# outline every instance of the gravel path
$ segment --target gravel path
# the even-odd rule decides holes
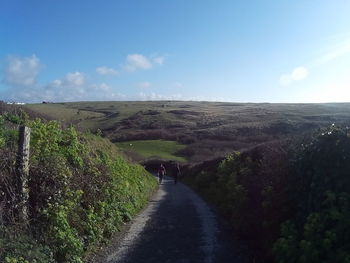
[[[108,263],[134,263],[138,262],[147,263],[194,263],[199,262],[209,263],[242,262],[234,251],[232,243],[225,230],[220,227],[215,215],[202,199],[186,186],[180,183],[175,186],[171,178],[165,177],[161,186],[150,202],[149,206],[140,214],[135,218],[126,234],[118,241],[117,248],[106,257],[104,261]]]

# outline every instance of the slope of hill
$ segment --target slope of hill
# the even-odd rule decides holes
[[[150,101],[148,102],[83,102],[27,105],[26,107],[38,113],[44,113],[54,119],[58,119],[68,124],[72,124],[79,129],[84,130],[88,129],[94,132],[101,130],[104,136],[115,142],[138,140],[171,140],[188,146],[179,151],[178,155],[186,158],[191,162],[197,162],[225,155],[233,150],[242,150],[263,143],[283,139],[289,136],[301,135],[321,127],[326,127],[333,123],[344,124],[350,123],[350,103],[310,104],[286,104],[252,103],[195,102],[183,101]]]
[[[149,198],[157,187],[157,181],[143,167],[125,160],[116,146],[107,139],[87,133],[79,133],[72,127],[63,130],[57,121],[43,122],[39,120],[29,121],[8,112],[0,115],[0,262],[14,263],[45,262],[83,262],[84,257],[93,252],[103,243],[107,242],[111,235],[134,216],[147,202]],[[19,177],[16,172],[15,165],[18,136],[17,127],[19,122],[31,127],[30,144],[29,172],[27,189],[29,196],[27,200],[22,200],[24,189],[19,187]],[[24,219],[20,216],[19,207],[27,206],[28,216]]]

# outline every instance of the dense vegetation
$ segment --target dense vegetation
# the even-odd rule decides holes
[[[247,242],[254,252],[253,256],[256,262],[298,263],[329,262],[339,263],[350,262],[350,179],[349,175],[350,165],[350,134],[348,129],[342,129],[332,126],[327,130],[317,135],[291,150],[291,142],[280,143],[258,148],[241,154],[237,152],[229,155],[214,167],[202,165],[195,167],[188,171],[189,175],[187,181],[209,200],[214,203],[226,217],[239,237]]]
[[[124,159],[114,145],[107,140],[91,134],[81,134],[71,127],[63,130],[56,121],[44,122],[38,120],[30,121],[12,114],[1,114],[0,119],[0,252],[0,262],[12,263],[39,262],[82,262],[84,257],[91,253],[102,243],[108,240],[113,232],[117,231],[124,222],[129,220],[147,201],[157,184],[153,177],[141,166],[130,163]],[[19,221],[17,206],[17,185],[14,166],[15,161],[17,134],[16,130],[18,122],[24,122],[32,129],[31,138],[29,197],[30,218],[28,222]]]

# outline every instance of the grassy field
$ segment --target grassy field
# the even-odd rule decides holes
[[[135,152],[145,158],[158,158],[168,160],[172,160],[182,162],[186,162],[186,159],[184,157],[176,156],[176,152],[185,148],[187,146],[179,144],[175,141],[153,140],[142,140],[138,141],[134,141],[122,142],[116,144],[122,150],[126,152],[130,151]]]
[[[301,136],[332,124],[341,124],[350,125],[350,103],[304,104],[241,103],[207,102],[172,101],[162,101],[124,102],[81,102],[25,105],[31,110],[74,126],[81,130],[89,130],[93,132],[101,130],[103,135],[115,143],[144,140],[159,140],[174,141],[187,146],[178,152],[181,156],[193,163],[223,156],[235,150],[241,151],[262,143],[266,143],[287,138],[293,136]],[[157,149],[151,145],[151,149]]]
[[[32,111],[41,113],[46,115],[52,119],[58,120],[69,125],[71,124],[76,126],[85,130],[90,129],[94,129],[96,124],[95,121],[97,119],[106,116],[102,113],[96,112],[83,110],[67,107],[63,104],[32,104],[27,106]]]

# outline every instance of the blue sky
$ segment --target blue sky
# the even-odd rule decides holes
[[[62,0],[58,1],[36,0],[2,0],[0,11],[0,99],[28,102],[53,101],[114,100],[156,100],[160,99],[233,101],[240,102],[350,102],[350,0],[296,0],[292,1],[270,0],[222,0],[218,1],[210,0],[131,0],[127,1],[107,0]]]

